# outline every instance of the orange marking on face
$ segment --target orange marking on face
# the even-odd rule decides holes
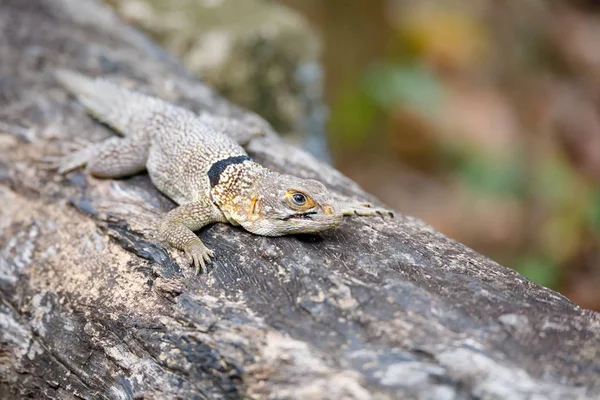
[[[260,211],[260,207],[259,198],[255,197],[254,196],[251,200],[251,208],[250,213],[252,214],[256,214]],[[257,206],[258,203],[258,208]]]

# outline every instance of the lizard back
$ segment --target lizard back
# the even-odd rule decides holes
[[[210,198],[211,187],[209,172],[214,165],[223,160],[247,155],[244,149],[230,138],[219,131],[208,122],[201,119],[195,114],[187,110],[164,103],[170,109],[166,112],[157,110],[146,127],[151,143],[147,167],[150,176],[157,187],[179,204],[183,204]]]
[[[157,188],[179,204],[183,204],[209,198],[211,186],[208,172],[215,163],[233,157],[246,156],[244,149],[229,137],[220,132],[219,127],[211,122],[211,118],[203,118],[188,110],[171,104],[163,100],[126,89],[101,78],[92,79],[73,71],[65,70],[58,70],[55,75],[62,85],[75,95],[91,114],[126,137],[139,138],[139,143],[148,142],[149,146],[146,168],[154,184]]]

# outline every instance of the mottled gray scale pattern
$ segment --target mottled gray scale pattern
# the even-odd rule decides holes
[[[222,160],[247,154],[241,146],[262,133],[261,122],[251,118],[242,121],[204,114],[200,116],[161,100],[121,88],[102,79],[91,79],[74,72],[61,70],[57,72],[57,78],[90,112],[125,136],[124,138],[113,138],[75,152],[62,160],[59,170],[63,173],[85,165],[90,173],[98,177],[113,178],[134,174],[146,168],[154,185],[162,192],[179,204],[160,221],[158,229],[160,237],[170,245],[186,252],[197,269],[204,267],[213,254],[193,232],[213,222],[230,222],[256,234],[268,236],[316,232],[337,227],[342,223],[343,215],[379,216],[389,211],[376,209],[367,204],[342,204],[334,200],[322,183],[273,172],[252,161],[227,165],[215,187],[211,188],[208,172],[212,165]]]
[[[211,191],[211,197],[224,214],[228,222],[234,225],[239,225],[244,223],[248,218],[248,213],[251,206],[251,201],[255,197],[253,189],[256,183],[267,176],[272,172],[253,161],[248,160],[242,163],[230,165],[221,173],[219,181]]]
[[[159,103],[160,107],[149,120],[146,130],[150,138],[151,145],[147,168],[154,184],[163,192],[180,204],[185,204],[203,199],[210,196],[210,185],[207,173],[211,166],[216,162],[233,156],[246,155],[244,149],[228,137],[219,132],[209,125],[201,122],[195,114],[187,110],[175,107],[167,103]]]
[[[143,171],[146,167],[150,146],[150,142],[147,135],[139,133],[123,138],[112,138],[107,140],[100,145],[96,147],[95,155],[87,161],[87,171],[98,177],[109,178],[114,178],[130,176]]]

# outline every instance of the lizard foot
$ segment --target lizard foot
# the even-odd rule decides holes
[[[87,142],[80,140],[75,140],[71,142],[68,142],[61,146],[61,151],[62,155],[54,156],[48,156],[42,157],[37,160],[41,165],[41,169],[52,170],[58,170],[59,174],[64,174],[80,167],[85,166],[90,159],[95,155],[95,148]]]
[[[206,247],[201,243],[195,243],[188,247],[185,251],[186,255],[190,258],[191,264],[193,264],[198,273],[202,273],[202,270],[206,268],[206,264],[210,262],[212,257],[214,257],[214,252]]]
[[[89,146],[81,149],[62,157],[59,164],[58,171],[60,174],[64,174],[73,170],[84,166],[95,156],[96,152],[95,147]]]
[[[364,216],[368,217],[375,216],[383,217],[387,215],[392,218],[394,218],[393,212],[385,209],[374,207],[369,203],[360,203],[356,204],[344,204],[342,208],[342,212],[344,216]]]

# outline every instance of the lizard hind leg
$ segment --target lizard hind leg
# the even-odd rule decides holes
[[[142,171],[145,169],[149,151],[149,142],[144,135],[135,135],[130,137],[120,138],[114,137],[97,144],[90,144],[79,149],[61,158],[58,164],[59,173],[66,173],[80,167],[86,166],[86,170],[96,177],[107,178],[118,178],[132,175]]]

